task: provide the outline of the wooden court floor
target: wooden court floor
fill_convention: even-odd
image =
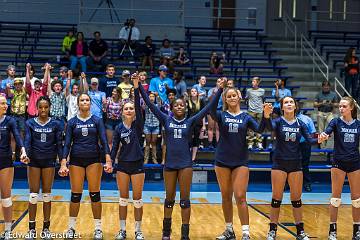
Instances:
[[[190,236],[192,240],[202,239],[207,240],[214,240],[216,236],[224,230],[224,225],[221,207],[219,204],[192,204],[192,211]],[[316,239],[326,240],[328,231],[328,206],[324,205],[305,205],[304,210],[304,216],[305,228],[313,240]],[[156,240],[161,239],[163,205],[159,204],[144,204],[143,231],[147,240]],[[253,239],[265,239],[267,233],[269,220],[268,218],[269,210],[269,205],[249,205],[251,237]],[[103,223],[104,239],[114,239],[114,235],[119,229],[118,204],[114,203],[103,203]],[[51,222],[51,232],[60,233],[66,231],[68,222],[68,204],[63,202],[53,202],[53,206]],[[92,239],[93,223],[90,203],[82,203],[77,224],[77,230],[81,235],[82,239]],[[295,239],[294,234],[297,231],[293,225],[291,206],[287,205],[282,205],[280,222],[283,223],[278,228],[278,240]],[[352,229],[351,206],[347,205],[343,205],[339,210],[338,233],[338,240],[344,240],[351,239]],[[14,202],[14,225],[16,225],[13,231],[17,233],[26,233],[28,225],[27,202]],[[180,226],[181,222],[180,209],[178,205],[174,206],[172,239],[180,239]],[[134,239],[134,231],[133,208],[130,204],[129,208],[127,226],[128,239]],[[41,202],[38,206],[37,226],[40,232],[42,225],[42,206]],[[234,217],[234,228],[239,239],[241,235],[241,226],[238,217]],[[0,230],[3,231],[3,218],[0,210]],[[237,216],[235,205],[234,206],[234,216]]]

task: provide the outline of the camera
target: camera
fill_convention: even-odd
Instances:
[[[130,25],[130,19],[126,19],[125,23],[124,21],[124,26],[127,27],[131,26]]]

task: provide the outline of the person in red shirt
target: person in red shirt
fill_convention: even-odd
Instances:
[[[356,58],[356,52],[355,48],[349,48],[346,54],[344,59],[345,75],[345,87],[347,91],[351,94],[353,98],[357,100],[359,95],[359,82],[358,84],[359,76],[359,60],[357,56]]]

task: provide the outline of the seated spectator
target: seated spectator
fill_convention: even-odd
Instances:
[[[352,96],[356,101],[358,101],[359,93],[359,85],[358,81],[359,75],[359,60],[357,56],[356,55],[356,49],[354,48],[349,48],[344,59],[345,75],[345,88]]]
[[[102,39],[101,38],[101,34],[99,31],[95,31],[97,32],[94,32],[94,39],[90,42],[89,49],[89,56],[87,61],[88,65],[94,68],[98,65],[102,66],[101,67],[100,71],[104,71],[105,66],[107,65],[109,61],[108,60],[106,56],[108,52],[108,46],[106,42]]]
[[[166,93],[167,89],[171,89],[174,88],[173,80],[167,77],[168,68],[164,65],[160,65],[158,70],[159,74],[159,76],[151,79],[150,84],[149,91],[154,93],[155,95],[160,97],[161,101],[165,103],[168,103],[168,98]]]
[[[133,87],[132,83],[131,85],[130,82],[130,71],[128,70],[123,70],[122,75],[122,81],[118,86],[122,91],[122,96],[121,96],[123,100],[128,100],[130,98],[131,94],[131,90]]]
[[[62,60],[65,61],[69,61],[70,59],[70,55],[72,43],[77,39],[74,36],[74,31],[72,30],[70,30],[66,33],[68,34],[64,37],[61,50],[63,54],[64,55]]]
[[[169,39],[164,39],[162,42],[162,46],[159,51],[160,59],[160,64],[167,66],[169,69],[171,73],[173,68],[173,63],[175,56],[175,52],[173,48],[171,47],[171,43]]]
[[[207,96],[206,94],[207,92],[205,88],[206,82],[207,81],[205,76],[200,76],[199,81],[198,79],[198,84],[193,85],[193,87],[191,87],[196,89],[201,100],[206,100]]]
[[[225,61],[225,53],[223,53],[221,58],[218,56],[216,52],[212,52],[210,60],[210,73],[213,74],[222,74],[223,72],[223,68]]]
[[[120,80],[119,79],[115,77],[115,71],[116,73],[115,66],[112,64],[108,64],[106,67],[106,75],[99,80],[99,90],[106,93],[106,97],[111,97],[113,92],[113,89],[117,87],[120,82]]]
[[[80,62],[81,66],[81,72],[86,72],[87,70],[86,60],[88,55],[88,46],[84,38],[84,36],[82,32],[78,32],[77,35],[77,40],[72,43],[71,50],[70,54],[71,54],[70,58],[71,64],[70,69],[74,71],[77,67],[77,63]]]
[[[174,72],[173,76],[174,82],[175,80],[176,98],[183,98],[187,97],[187,86],[184,80],[183,79],[183,71],[179,70],[178,70]]]
[[[148,66],[150,67],[150,71],[153,72],[154,70],[154,59],[153,57],[155,53],[156,47],[152,42],[152,40],[150,36],[147,36],[145,39],[145,44],[142,45],[139,50],[139,55],[142,56],[142,69],[145,70],[145,67]]]
[[[184,49],[184,47],[179,47],[179,51],[176,56],[175,61],[176,64],[180,65],[184,65],[188,63],[189,63],[190,59],[188,58],[186,53]]]
[[[281,116],[280,104],[280,100],[285,97],[290,96],[292,96],[292,94],[290,90],[285,88],[285,81],[282,79],[277,79],[275,82],[275,89],[272,90],[272,97],[275,97],[275,102],[273,105],[273,110],[274,118]]]
[[[124,51],[127,46],[132,52],[138,47],[138,42],[140,37],[140,33],[139,29],[135,26],[135,19],[129,19],[131,20],[127,20],[123,27],[121,29],[119,33],[119,40],[120,38],[119,47],[119,56],[123,56],[122,55]]]

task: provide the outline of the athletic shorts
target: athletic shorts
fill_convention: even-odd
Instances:
[[[13,163],[11,155],[10,157],[4,158],[5,159],[0,159],[0,170],[7,168],[13,167]]]
[[[144,173],[144,171],[143,160],[139,160],[137,161],[119,161],[115,168],[116,171],[122,172],[129,175],[133,175],[137,174]]]
[[[159,131],[159,126],[150,126],[144,125],[144,131],[143,129],[144,134],[152,134],[156,135],[159,134],[160,130]]]
[[[191,166],[187,166],[179,168],[174,168],[166,167],[166,166],[162,169],[165,171],[171,172],[172,171],[177,171],[188,168],[192,168],[192,164]]]
[[[360,161],[345,162],[343,161],[333,161],[332,164],[332,168],[337,168],[347,173],[350,173],[356,171],[360,169]]]
[[[302,171],[302,161],[300,160],[274,160],[272,165],[272,169],[275,170],[280,170],[285,172],[288,173]]]
[[[72,165],[80,167],[86,168],[90,165],[96,163],[101,163],[101,159],[99,157],[93,158],[84,158],[70,157],[70,160],[69,165]]]
[[[248,167],[248,163],[238,164],[231,166],[221,163],[217,161],[215,161],[215,165],[219,167],[231,169],[229,170],[233,170],[239,167]]]
[[[51,168],[55,167],[56,162],[55,160],[43,159],[37,159],[31,158],[29,163],[28,166],[38,168]]]

